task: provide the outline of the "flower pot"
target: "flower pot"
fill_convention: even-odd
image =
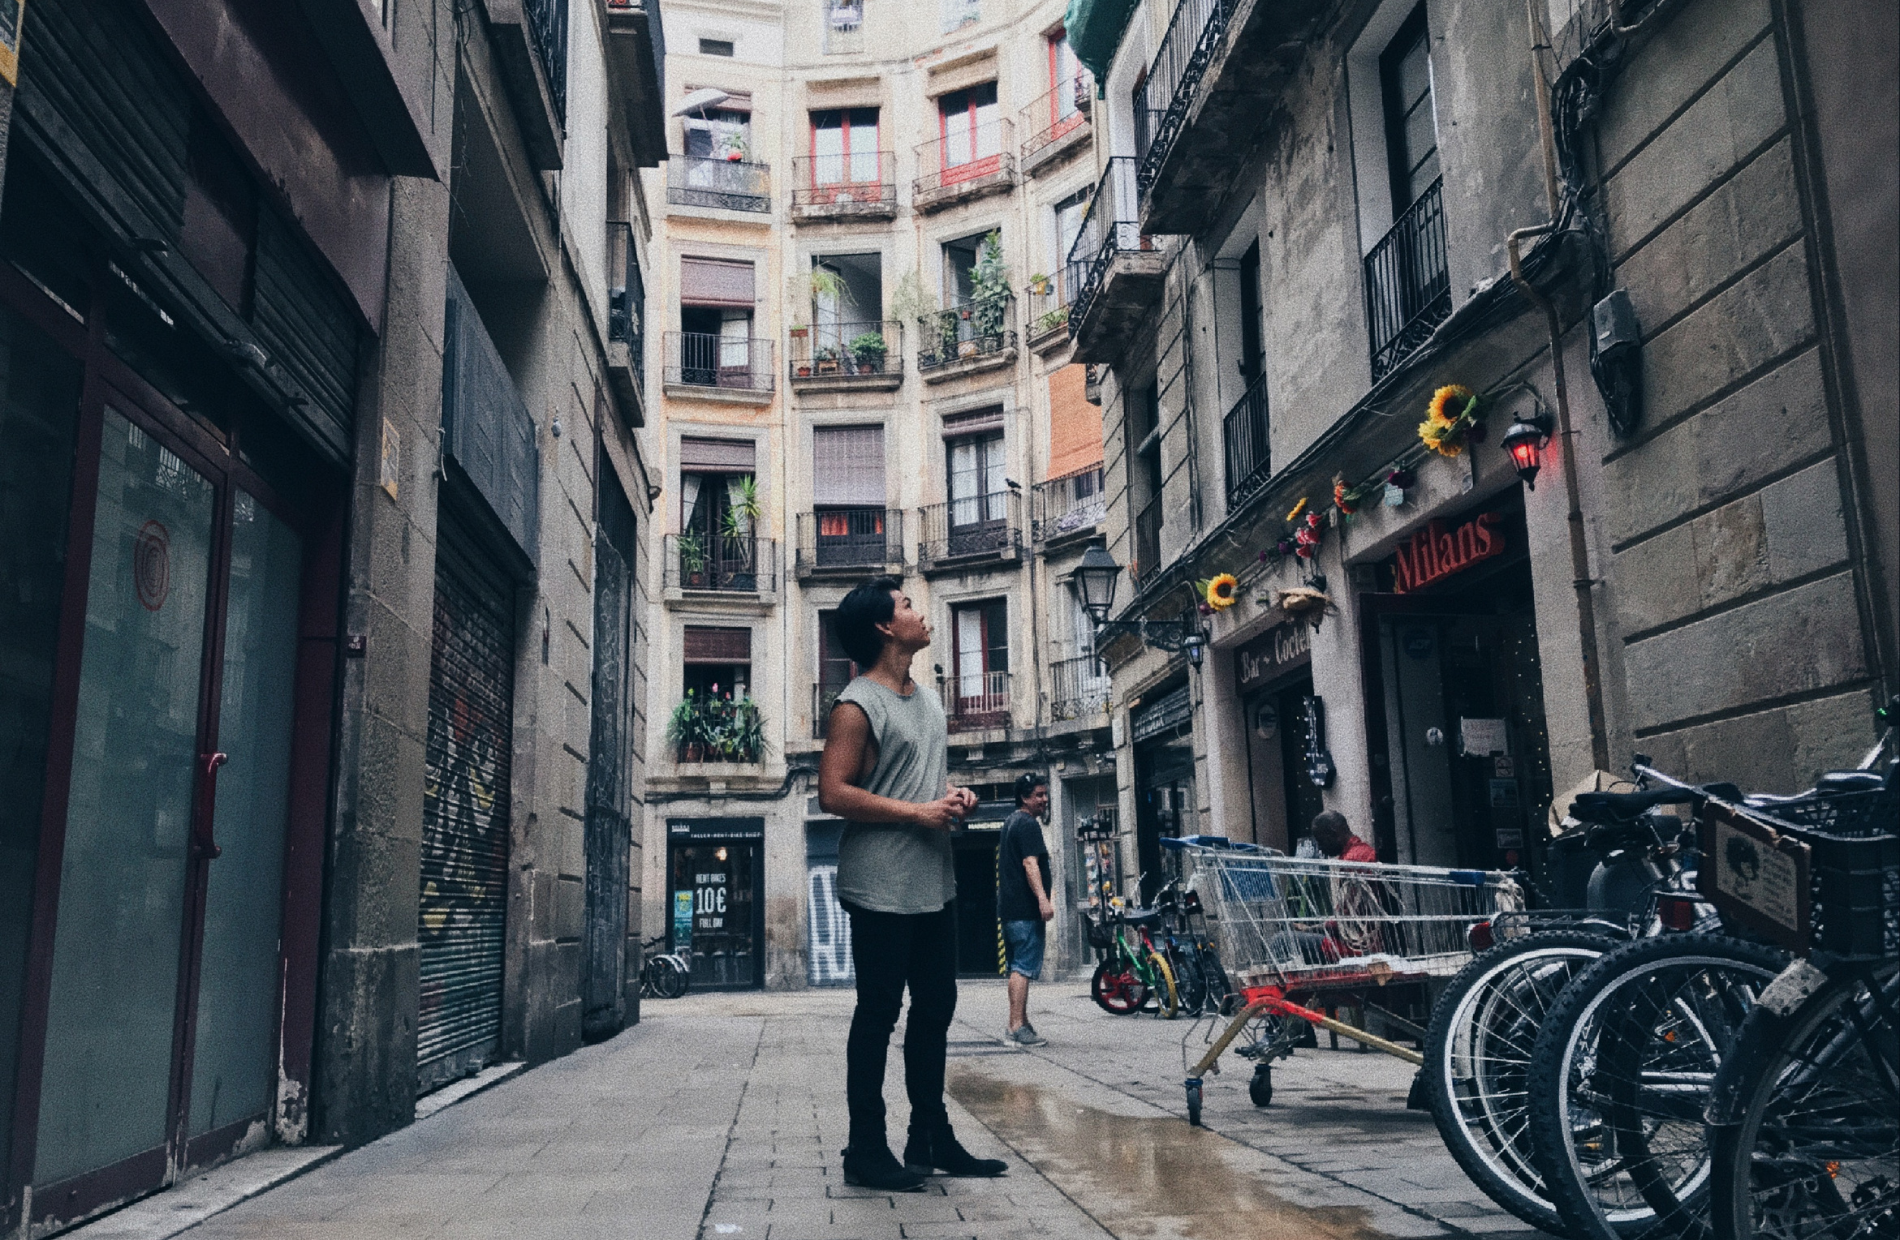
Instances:
[[[706,751],[705,745],[701,742],[690,742],[681,746],[680,762],[696,764],[705,762]]]
[[[797,369],[797,373],[798,377],[810,377],[812,373],[812,369],[810,365],[806,364],[800,364]]]
[[[707,580],[707,574],[702,570],[694,572],[688,572],[685,576],[687,588],[704,588]]]
[[[958,352],[958,358],[969,358],[977,355],[977,343],[973,340],[959,341]]]
[[[836,374],[839,370],[839,363],[835,361],[818,362],[817,369],[818,374]]]

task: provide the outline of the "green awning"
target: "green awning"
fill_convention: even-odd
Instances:
[[[1110,66],[1136,6],[1136,0],[1069,0],[1064,23],[1068,41],[1081,63],[1091,71],[1099,86],[1106,81]]]

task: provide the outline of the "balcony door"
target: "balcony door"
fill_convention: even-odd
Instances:
[[[1003,431],[999,430],[948,440],[949,518],[950,555],[969,554],[999,548],[1007,537],[1007,492]]]
[[[946,186],[992,174],[1001,167],[1002,141],[997,85],[992,82],[942,95],[939,100],[941,179]]]
[[[952,615],[955,650],[953,717],[965,726],[988,725],[1006,716],[1008,703],[1008,617],[1006,600],[998,599],[953,607]]]
[[[840,202],[874,202],[881,199],[882,178],[879,163],[879,113],[877,108],[853,108],[818,111],[811,114],[812,189],[819,191],[813,201],[825,204]]]
[[[1440,176],[1426,10],[1422,3],[1402,26],[1379,59],[1394,217],[1400,218]]]
[[[822,567],[864,566],[870,568],[888,563],[884,430],[881,425],[821,428],[814,429],[813,476],[816,563]]]

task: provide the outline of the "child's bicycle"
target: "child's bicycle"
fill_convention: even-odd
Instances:
[[[1159,909],[1127,910],[1116,897],[1102,922],[1089,922],[1089,942],[1104,954],[1091,979],[1091,996],[1104,1011],[1117,1015],[1131,1015],[1146,1008],[1152,999],[1160,1015],[1172,1019],[1180,1010],[1180,1000],[1172,967],[1150,934],[1162,921]]]
[[[664,944],[665,936],[661,934],[643,943],[644,958],[640,976],[640,992],[642,996],[674,999],[684,996],[690,984],[690,966],[683,953],[654,951]]]

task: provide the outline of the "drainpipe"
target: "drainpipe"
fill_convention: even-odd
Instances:
[[[1548,331],[1567,506],[1570,554],[1583,664],[1584,685],[1594,765],[1599,770],[1610,770],[1593,591],[1577,464],[1579,434],[1572,427],[1558,309],[1524,274],[1519,246],[1524,239],[1552,233],[1558,229],[1560,208],[1549,92],[1539,54],[1548,44],[1539,41],[1540,27],[1533,0],[1525,0],[1531,36],[1531,55],[1549,223],[1514,231],[1506,238],[1512,282],[1545,316]]]

